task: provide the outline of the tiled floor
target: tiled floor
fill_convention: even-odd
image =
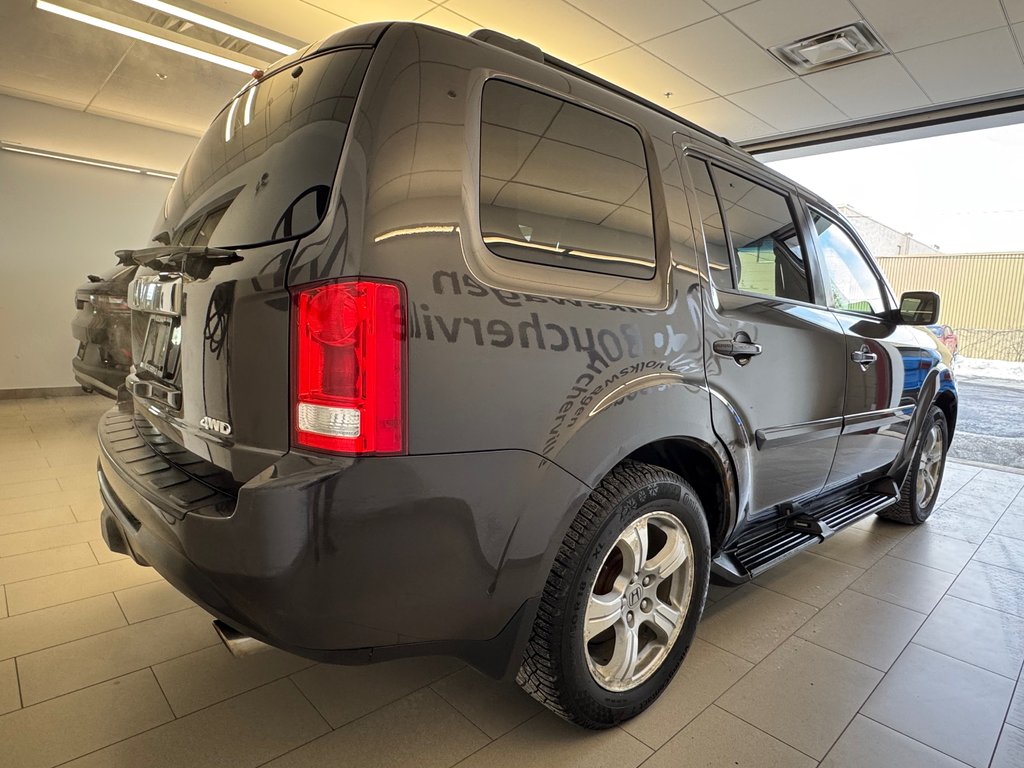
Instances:
[[[1024,475],[952,464],[947,469],[940,510],[919,530],[869,519],[736,591],[716,588],[689,658],[663,697],[644,715],[605,733],[585,732],[554,718],[511,684],[496,684],[450,658],[411,659],[368,667],[328,667],[273,651],[237,661],[219,644],[207,617],[149,570],[108,552],[99,539],[93,426],[109,401],[95,397],[0,402],[0,765],[21,768],[57,766],[275,766],[439,766],[638,766],[857,766],[1021,768],[1024,762],[1024,529]]]

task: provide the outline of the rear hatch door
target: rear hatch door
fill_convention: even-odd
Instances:
[[[127,382],[137,408],[159,432],[184,448],[228,471],[242,483],[272,464],[290,448],[289,379],[290,299],[285,280],[297,239],[314,230],[326,214],[355,102],[372,53],[366,46],[329,51],[291,64],[246,87],[216,118],[175,181],[153,233],[154,246],[131,254],[140,269],[130,288],[134,369]]]

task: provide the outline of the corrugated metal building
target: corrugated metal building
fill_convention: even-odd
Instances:
[[[897,295],[908,290],[934,290],[942,296],[941,321],[951,326],[958,334],[961,354],[971,357],[1017,361],[1024,361],[1024,253],[1001,253],[924,256],[890,256],[876,258]]]

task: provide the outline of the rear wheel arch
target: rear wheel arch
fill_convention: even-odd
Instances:
[[[731,478],[731,469],[723,463],[724,459],[711,447],[699,441],[686,438],[666,438],[654,441],[636,449],[628,455],[628,459],[664,468],[680,476],[692,486],[699,498],[707,520],[710,537],[712,554],[720,550],[736,521],[734,483]]]

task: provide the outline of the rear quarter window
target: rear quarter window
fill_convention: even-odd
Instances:
[[[638,279],[650,279],[655,275],[656,264],[650,186],[643,142],[637,129],[608,115],[502,80],[489,80],[483,87],[480,159],[480,225],[484,243],[491,252],[503,258],[556,267]]]

